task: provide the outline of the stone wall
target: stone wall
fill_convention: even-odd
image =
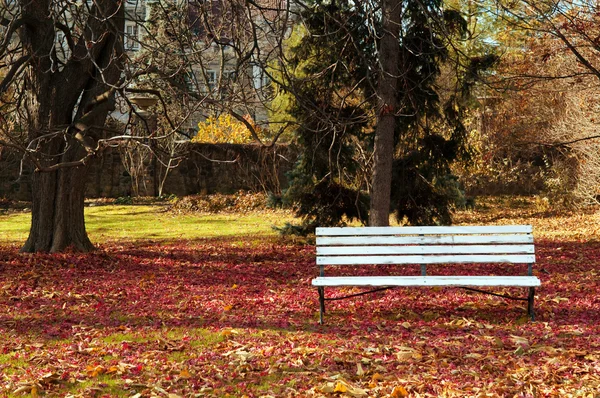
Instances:
[[[221,144],[202,144],[188,143],[186,147],[187,156],[178,167],[169,171],[162,194],[174,194],[178,196],[202,193],[232,193],[240,190],[273,192],[278,193],[287,186],[286,173],[291,169],[296,158],[293,150],[287,145],[278,145],[271,148],[266,148],[255,145]],[[132,195],[132,179],[123,164],[119,150],[108,150],[92,164],[88,176],[87,197],[119,197]],[[26,168],[19,178],[19,158],[5,150],[0,155],[0,197],[18,200],[30,200],[31,188],[30,184],[31,170]],[[151,162],[147,162],[144,184],[145,188],[139,191],[143,195],[154,195],[154,186]]]

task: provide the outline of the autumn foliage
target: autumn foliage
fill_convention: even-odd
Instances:
[[[197,134],[193,139],[194,142],[210,143],[223,143],[240,144],[253,142],[252,136],[248,129],[243,122],[236,119],[229,113],[223,113],[217,117],[212,116],[203,121],[198,124],[198,130]],[[260,129],[255,124],[249,114],[243,118],[260,134]]]
[[[488,223],[529,220],[537,232],[535,274],[543,281],[536,298],[537,322],[528,322],[523,303],[452,289],[398,289],[329,304],[325,326],[318,326],[318,294],[309,282],[316,274],[314,247],[269,239],[204,240],[173,243],[149,242],[110,243],[91,254],[20,254],[15,246],[0,247],[0,395],[94,396],[312,397],[594,397],[600,384],[600,279],[597,265],[600,254],[597,228],[598,214],[578,215],[526,212],[519,210],[462,214],[461,220],[472,223],[476,217]],[[490,265],[491,271],[502,272],[502,265]]]

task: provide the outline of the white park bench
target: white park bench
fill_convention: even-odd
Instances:
[[[532,267],[535,261],[532,227],[528,225],[508,225],[504,226],[441,226],[419,227],[341,227],[316,229],[316,262],[319,268],[319,276],[312,280],[312,285],[318,288],[320,307],[320,323],[322,324],[326,301],[343,299],[394,287],[433,286],[453,286],[528,302],[527,313],[534,321],[534,305],[535,287],[541,286],[540,280],[532,274]],[[477,264],[498,263],[527,264],[521,276],[476,275],[470,276],[427,275],[427,264],[449,264],[466,264]],[[365,266],[374,266],[384,264],[421,264],[421,275],[409,276],[359,276]],[[341,297],[325,298],[325,287],[342,287],[340,286],[379,287],[377,289]],[[528,297],[524,298],[492,293],[476,289],[480,287],[522,287],[529,288]],[[352,276],[325,276],[332,266],[345,266],[344,273]]]

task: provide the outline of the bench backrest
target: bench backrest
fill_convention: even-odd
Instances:
[[[400,264],[478,263],[514,263],[533,264],[535,259],[532,230],[531,225],[510,225],[506,226],[445,226],[423,227],[364,227],[316,228],[317,265]],[[531,274],[531,264],[527,273]]]

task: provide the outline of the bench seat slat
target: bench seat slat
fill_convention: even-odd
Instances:
[[[316,228],[316,236],[340,236],[363,235],[418,235],[422,234],[426,235],[433,234],[501,234],[532,233],[532,225],[504,225],[502,226],[427,226],[419,227],[415,226],[397,227],[330,227],[332,228],[320,227]]]
[[[339,276],[337,277],[318,277],[312,280],[312,285],[317,287],[332,286],[507,286],[537,287],[541,285],[540,280],[534,276],[495,276],[491,277],[487,276],[361,276],[357,277],[345,276]]]
[[[312,285],[318,288],[320,309],[320,321],[322,325],[326,299],[325,287],[357,286],[362,287],[424,286],[483,287],[528,287],[528,296],[521,298],[502,295],[499,296],[527,301],[527,314],[534,320],[534,303],[536,287],[541,286],[540,279],[532,275],[532,268],[535,261],[532,225],[504,225],[506,226],[398,227],[372,227],[316,228],[316,262],[319,267],[319,276],[312,280]],[[503,263],[527,264],[527,276],[481,275],[427,275],[427,264],[468,264]],[[345,266],[346,271],[358,269],[362,266],[385,264],[404,264],[421,265],[421,275],[402,276],[398,275],[378,276],[325,276],[325,271],[332,266]],[[364,293],[358,293],[332,299],[355,297]],[[453,267],[444,265],[444,269],[451,271]]]
[[[316,252],[318,256],[327,255],[372,255],[395,254],[510,254],[534,254],[534,245],[444,245],[435,245],[431,246],[318,246]]]
[[[317,246],[330,245],[408,245],[412,244],[435,245],[445,244],[449,245],[456,244],[524,244],[533,243],[533,235],[469,235],[442,235],[440,236],[359,236],[327,237],[317,237],[316,242]]]
[[[371,264],[375,265],[384,264],[435,264],[482,263],[535,263],[535,255],[514,255],[506,254],[504,255],[430,255],[432,256],[422,255],[390,256],[321,256],[316,258],[317,265],[348,265]]]

